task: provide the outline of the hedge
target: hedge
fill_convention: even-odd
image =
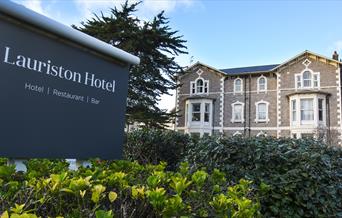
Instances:
[[[43,160],[31,160],[27,162],[28,169],[27,173],[16,173],[13,166],[0,165],[0,217],[4,218],[67,217],[93,217],[100,218],[123,217],[232,217],[240,218],[260,217],[259,204],[252,196],[251,182],[243,179],[234,185],[228,185],[225,174],[216,169],[211,173],[201,170],[190,173],[187,163],[182,163],[179,169],[173,172],[165,170],[166,164],[162,163],[158,165],[141,165],[136,162],[122,161],[107,162],[93,161],[91,168],[81,168],[76,171],[70,171],[66,168],[64,162]],[[43,164],[37,165],[39,161]]]
[[[342,217],[342,152],[341,147],[334,147],[328,146],[321,142],[309,139],[303,140],[284,139],[284,138],[279,139],[268,137],[260,137],[247,139],[239,137],[226,138],[224,137],[201,138],[197,143],[192,143],[188,145],[187,153],[184,159],[189,162],[193,170],[197,170],[206,167],[210,172],[216,168],[221,170],[226,173],[231,181],[237,181],[242,178],[253,180],[257,184],[268,184],[262,188],[268,190],[268,195],[259,199],[262,207],[262,214],[267,217]]]

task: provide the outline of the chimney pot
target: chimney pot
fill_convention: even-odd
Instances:
[[[332,54],[332,59],[339,61],[337,60],[339,60],[339,56],[337,52],[338,51],[334,51],[333,56]]]

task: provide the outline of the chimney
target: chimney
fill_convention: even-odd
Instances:
[[[332,59],[339,61],[337,60],[339,60],[339,56],[337,52],[338,51],[334,51],[333,56],[332,54]]]

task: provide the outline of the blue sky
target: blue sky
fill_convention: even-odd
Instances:
[[[234,67],[282,63],[303,51],[308,50],[330,57],[334,49],[342,54],[342,1],[337,0],[333,1],[324,0],[282,1],[276,0],[272,1],[244,0],[204,0],[144,0],[135,16],[147,20],[160,11],[165,10],[166,16],[170,18],[170,26],[184,36],[187,41],[189,55],[183,55],[177,59],[182,66],[189,65],[192,58],[193,62],[199,61],[219,69]],[[92,17],[92,13],[107,12],[110,7],[118,6],[124,1],[120,0],[12,0],[67,25],[77,24]],[[170,109],[174,106],[174,96],[164,96],[160,104],[161,108]]]

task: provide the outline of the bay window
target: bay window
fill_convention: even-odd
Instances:
[[[313,99],[301,99],[300,102],[301,117],[301,121],[313,121],[314,119]]]
[[[289,106],[290,110],[290,122],[292,127],[301,128],[301,126],[308,128],[316,128],[319,126],[326,126],[326,94],[307,93],[309,94],[297,94],[290,96]]]
[[[201,119],[201,104],[199,103],[192,103],[192,121],[200,121]]]
[[[295,122],[297,118],[297,111],[296,100],[291,100],[291,104],[292,114],[292,121]]]
[[[323,99],[318,99],[318,119],[319,121],[323,121]]]
[[[213,105],[213,101],[212,99],[208,99],[202,98],[204,99],[187,99],[185,103],[185,132],[191,134],[198,134],[202,137],[206,134],[211,135],[213,130],[213,109],[214,109]]]
[[[204,116],[204,122],[209,122],[210,112],[210,104],[209,103],[205,103]]]
[[[187,112],[186,113],[187,126],[196,126],[207,125],[211,124],[212,114],[212,100],[202,99],[188,99],[186,103],[185,108]]]

